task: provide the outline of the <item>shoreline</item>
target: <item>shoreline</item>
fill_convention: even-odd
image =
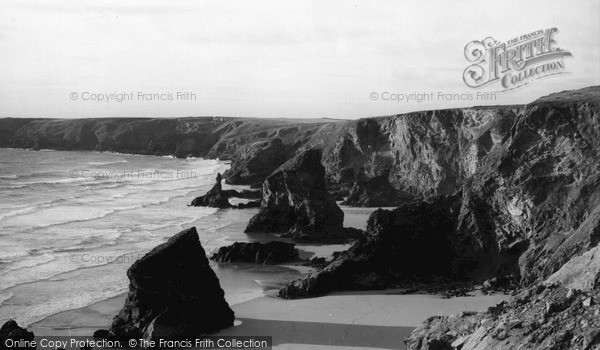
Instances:
[[[266,266],[242,263],[216,263],[211,261],[211,266],[215,271],[225,292],[225,297],[236,314],[235,325],[216,334],[225,336],[258,335],[273,336],[273,344],[276,349],[368,348],[391,349],[404,348],[403,339],[429,317],[455,314],[465,311],[480,311],[510,297],[503,294],[483,295],[476,291],[474,296],[446,298],[440,295],[428,294],[404,294],[404,290],[395,289],[363,291],[335,292],[325,296],[305,299],[287,300],[276,297],[277,292],[283,285],[312,271],[312,267],[292,263]],[[78,309],[62,311],[27,326],[38,336],[60,335],[65,336],[91,336],[97,329],[107,329],[124,304],[127,292]],[[243,233],[246,216],[251,217],[257,209],[227,209],[217,213],[215,218],[234,213],[241,219],[215,230],[224,246],[236,241],[263,242],[272,240],[291,241],[272,235]],[[335,251],[347,249],[352,243],[334,245],[297,243],[301,258],[328,257]],[[370,213],[378,208],[358,208],[342,206],[345,216],[345,226],[363,228]]]
[[[237,293],[226,293],[226,297],[231,306],[267,296],[269,290],[277,290],[285,284],[303,276],[315,269],[298,263],[290,263],[266,266],[242,263],[216,263],[211,260],[211,267],[215,270],[224,289],[237,290]],[[111,323],[90,323],[84,326],[70,327],[68,325],[83,324],[90,321],[88,316],[95,313],[97,318],[104,320],[111,320],[123,307],[127,293],[122,293],[77,309],[64,310],[27,325],[37,335],[57,335],[91,335],[95,330],[108,327]],[[243,232],[248,221],[257,211],[257,209],[221,209],[211,216],[216,220],[234,213],[238,219],[227,225],[216,229],[214,233],[219,246],[229,245],[235,242],[268,242],[273,240],[291,242],[290,238],[282,238],[274,235],[257,233],[247,234]],[[296,243],[301,259],[308,259],[314,257],[324,257],[329,258],[336,251],[347,249],[352,243],[338,244],[324,244]],[[351,213],[345,216],[345,223],[362,222],[366,223],[367,214],[355,216]],[[213,238],[205,236],[200,239],[212,242]],[[215,251],[207,250],[209,256]],[[226,186],[236,188],[248,186],[236,186]],[[360,208],[368,211],[372,208]],[[236,283],[243,279],[244,283]]]

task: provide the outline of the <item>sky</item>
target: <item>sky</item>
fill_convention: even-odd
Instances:
[[[50,117],[55,118],[220,116],[352,119],[420,110],[470,106],[527,103],[550,93],[600,84],[600,0],[500,1],[227,1],[107,1],[1,0],[0,8],[0,117]],[[469,65],[464,52],[468,42],[492,37],[501,42],[532,32],[554,27],[559,29],[554,37],[558,46],[573,53],[564,59],[566,73],[537,80],[518,89],[503,91],[499,83],[475,89],[464,84],[463,72]],[[419,101],[416,94],[429,94],[430,98]],[[485,96],[484,92],[497,92],[492,96]]]

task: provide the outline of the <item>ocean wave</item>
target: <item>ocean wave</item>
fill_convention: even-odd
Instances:
[[[126,160],[118,160],[114,161],[98,162],[89,162],[85,164],[92,165],[97,165],[101,166],[108,165],[124,163],[128,163],[130,161]]]
[[[13,296],[13,294],[7,291],[0,291],[0,306],[6,301],[12,298]]]
[[[26,207],[21,209],[13,210],[4,214],[0,214],[0,220],[11,217],[21,215],[28,214],[34,212],[38,208],[34,206],[30,207]]]
[[[8,186],[0,186],[0,190],[7,189],[22,189],[27,187],[27,185],[10,185]]]

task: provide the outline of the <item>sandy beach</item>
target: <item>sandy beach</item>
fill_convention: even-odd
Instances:
[[[257,335],[272,336],[274,349],[404,349],[403,339],[408,336],[413,329],[430,316],[457,314],[465,310],[480,311],[509,297],[502,295],[463,297],[448,299],[430,295],[402,295],[393,290],[337,293],[318,298],[295,300],[287,300],[266,296],[233,306],[236,316],[236,326],[222,331],[218,335]]]
[[[216,334],[226,336],[273,336],[273,349],[404,349],[403,340],[423,321],[431,316],[456,315],[463,311],[482,311],[509,297],[501,294],[485,296],[481,295],[447,299],[432,295],[409,295],[399,294],[397,290],[334,293],[324,297],[296,300],[285,300],[274,297],[275,290],[270,290],[263,296],[231,306],[237,316],[235,326]],[[37,336],[54,335],[77,335],[88,336],[98,329],[108,327],[113,317],[123,307],[124,295],[80,309],[61,313],[50,317],[30,327]],[[61,326],[68,324],[79,324],[79,327],[73,328]]]
[[[226,298],[236,314],[236,326],[222,331],[218,335],[235,335],[272,336],[274,349],[404,349],[403,340],[413,329],[430,316],[458,314],[462,311],[480,311],[509,297],[504,295],[461,297],[447,299],[432,295],[405,295],[396,290],[357,292],[341,292],[318,298],[295,300],[286,300],[275,297],[277,290],[286,283],[310,272],[311,268],[299,265],[265,266],[246,264],[212,263],[213,268],[217,274],[226,293]],[[74,335],[88,336],[98,329],[106,329],[123,306],[127,294],[123,294],[80,309],[61,312],[29,326],[37,336],[54,335]],[[216,214],[225,216],[236,215],[239,220],[221,230],[229,237],[223,241],[223,246],[238,241],[255,241],[286,240],[264,234],[247,235],[243,233],[245,221],[254,214],[255,210],[249,209],[240,211],[224,210]],[[328,257],[335,251],[347,249],[350,244],[318,245],[302,243],[297,245],[302,258],[319,257]],[[374,209],[341,207],[345,213],[345,226],[364,228],[367,218]]]

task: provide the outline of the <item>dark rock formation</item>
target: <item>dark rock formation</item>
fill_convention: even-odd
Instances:
[[[322,295],[335,290],[355,290],[378,289],[395,286],[397,283],[439,277],[449,277],[453,274],[452,265],[453,258],[449,240],[455,228],[459,201],[457,197],[440,197],[430,203],[424,202],[407,203],[392,211],[380,209],[374,212],[368,220],[367,235],[355,243],[349,250],[337,255],[332,262],[323,269],[291,283],[279,291],[279,296],[285,298],[296,298]]]
[[[114,319],[110,330],[111,336],[153,339],[157,337],[191,337],[215,332],[233,325],[234,314],[227,303],[217,277],[210,267],[195,228],[190,228],[177,234],[164,243],[156,247],[132,265],[127,272],[130,282],[129,293],[124,307]]]
[[[257,199],[260,198],[260,191],[250,191],[246,190],[239,192],[236,190],[223,190],[221,182],[222,180],[222,175],[218,172],[216,179],[216,183],[205,195],[197,197],[191,202],[191,206],[198,206],[211,207],[223,209],[230,208],[236,208],[241,209],[258,207],[260,204],[256,201],[252,201],[247,203],[241,203],[237,205],[232,205],[228,200],[233,197],[242,198],[253,198]]]
[[[23,328],[18,325],[17,322],[11,319],[4,323],[0,329],[0,349],[2,350],[15,349],[15,347],[6,346],[6,341],[10,339],[16,342],[23,340],[24,341],[34,341],[34,333]],[[36,347],[22,346],[24,347],[18,347],[18,349],[28,349],[32,350]]]
[[[245,262],[265,265],[270,264],[277,264],[295,261],[299,260],[298,250],[294,248],[296,244],[274,241],[266,243],[244,243],[236,242],[232,245],[219,248],[218,252],[212,255],[211,260],[219,262]]]
[[[520,293],[509,302],[503,302],[485,312],[466,312],[455,316],[431,317],[405,340],[408,350],[447,349],[473,350],[478,349],[494,350],[515,349],[531,350],[542,349],[600,349],[600,306],[596,304],[600,297],[600,291],[584,292],[555,285],[546,286],[538,285]]]
[[[361,183],[356,182],[350,192],[349,196],[343,204],[360,207],[388,207],[397,206],[414,198],[414,197],[396,190],[390,183],[386,176],[378,176]]]
[[[200,206],[220,208],[222,209],[231,207],[231,204],[229,202],[229,196],[223,192],[221,183],[222,179],[222,174],[218,173],[216,178],[216,182],[214,186],[204,195],[196,198],[191,202],[191,206]]]
[[[260,212],[251,219],[245,232],[285,233],[285,237],[291,237],[297,240],[338,240],[347,238],[346,231],[342,228],[344,214],[327,191],[324,179],[325,171],[320,162],[321,156],[319,150],[308,150],[283,166],[268,177],[263,184],[263,195]]]

